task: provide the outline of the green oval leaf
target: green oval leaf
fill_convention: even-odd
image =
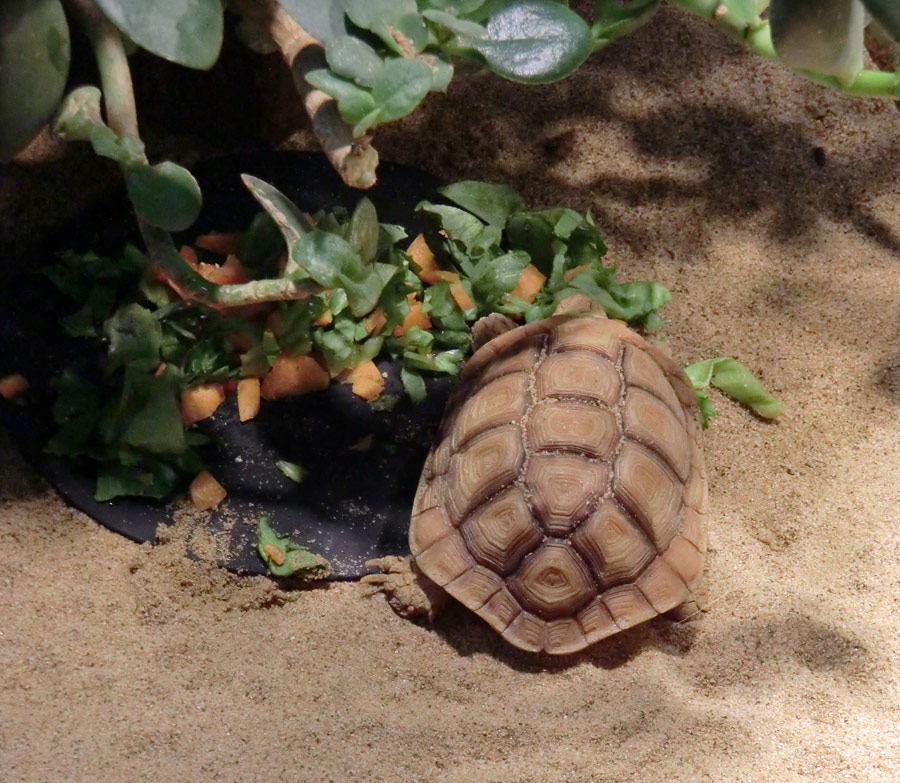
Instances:
[[[198,216],[202,203],[202,195],[198,184],[192,175],[184,168],[167,160],[155,166],[137,165],[128,169],[125,177],[128,194],[139,216],[152,225],[168,231],[176,231],[185,229],[191,225]]]
[[[105,14],[115,25],[138,45],[163,58],[192,68],[209,69],[217,60],[221,46],[223,30],[223,13],[221,0],[111,0],[95,0]]]
[[[330,69],[339,76],[351,79],[358,84],[367,87],[372,87],[383,66],[383,61],[373,48],[361,40],[351,36],[343,36],[329,41],[325,49],[326,57]]]
[[[30,141],[55,112],[63,93],[68,73],[70,54],[69,32],[65,16],[59,0],[20,0],[14,3],[8,0],[0,5],[0,161],[10,158]]]
[[[513,81],[540,83],[561,79],[577,68],[592,51],[592,38],[590,29],[583,19],[565,6],[550,0],[524,0],[507,6],[491,17],[487,23],[487,39],[471,39],[468,43],[484,57],[489,69]]]
[[[374,86],[372,95],[380,111],[380,120],[387,121],[398,119],[410,113],[428,93],[432,84],[432,69],[425,63],[419,60],[395,59],[386,63]]]
[[[429,9],[422,12],[422,16],[429,21],[437,25],[444,27],[457,35],[466,36],[477,38],[486,36],[487,32],[483,26],[470,20],[462,19],[455,15],[445,11],[433,9]]]
[[[330,0],[326,3],[321,0],[279,0],[279,3],[289,15],[311,35],[320,42],[325,43],[332,39],[346,34],[344,19],[344,12],[346,3],[342,0]]]
[[[859,0],[820,0],[814,3],[806,0],[773,0],[769,14],[773,44],[780,58],[793,68],[835,76],[845,83],[852,82],[863,67],[864,10]]]
[[[362,268],[362,261],[355,248],[341,237],[325,231],[317,230],[302,236],[292,249],[292,258],[296,263],[307,271],[314,281],[327,288],[333,289],[341,285],[341,277],[342,273],[354,278]]]
[[[360,200],[351,216],[347,229],[347,239],[357,250],[363,262],[369,262],[375,259],[378,251],[380,230],[376,208],[370,199],[364,197]]]

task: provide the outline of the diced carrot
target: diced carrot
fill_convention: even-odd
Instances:
[[[326,309],[313,323],[313,325],[318,326],[325,326],[333,322],[333,315],[330,310]]]
[[[251,377],[240,380],[237,385],[237,399],[239,418],[241,422],[247,421],[256,417],[259,411],[260,407],[261,384],[258,378]]]
[[[414,293],[409,293],[407,297],[410,307],[410,311],[405,317],[402,326],[396,326],[393,333],[395,337],[399,337],[403,335],[407,329],[417,326],[425,330],[432,329],[432,324],[428,315],[422,312],[422,303],[417,300]]]
[[[579,266],[566,271],[564,274],[564,278],[566,282],[570,281],[581,272],[586,270],[590,268],[590,264],[586,263]]]
[[[241,284],[248,281],[248,277],[239,259],[234,255],[228,255],[225,261],[222,265],[201,263],[197,269],[198,273],[205,279],[212,283],[220,285],[226,285]]]
[[[261,388],[261,398],[271,399],[302,394],[327,388],[330,382],[330,375],[323,365],[314,357],[310,355],[291,356],[287,354],[281,354],[262,381]]]
[[[420,269],[418,273],[419,278],[429,284],[437,281],[431,279],[433,273],[438,272],[436,260],[431,250],[428,246],[425,240],[424,235],[420,234],[413,241],[407,249],[408,254]]]
[[[373,361],[367,360],[341,375],[342,380],[352,383],[352,392],[363,399],[372,400],[378,397],[385,388],[385,379]]]
[[[462,310],[468,310],[474,307],[474,305],[468,293],[461,282],[455,282],[450,284],[450,292],[453,297]]]
[[[387,318],[382,307],[378,307],[367,316],[364,323],[367,333],[371,334],[374,332],[378,332],[384,327],[387,322]]]
[[[286,561],[286,556],[284,551],[276,545],[269,543],[262,546],[263,551],[275,566],[282,566]]]
[[[213,253],[224,255],[237,254],[242,236],[242,233],[215,233],[215,232],[198,236],[194,242],[195,247],[203,249]]]
[[[185,245],[181,247],[179,252],[181,256],[193,269],[197,270],[199,263],[196,253],[192,247]]]
[[[26,378],[20,373],[13,373],[0,379],[0,396],[6,399],[11,400],[23,393],[31,386]]]
[[[194,506],[199,510],[209,510],[220,504],[227,497],[227,492],[222,486],[207,470],[199,472],[190,485],[189,490],[190,496]]]
[[[181,414],[184,425],[188,427],[196,422],[207,418],[212,415],[224,400],[226,394],[221,383],[199,385],[185,390],[181,398]]]
[[[546,276],[532,264],[528,264],[522,271],[516,285],[510,293],[514,297],[525,300],[532,303],[536,295],[541,289],[546,281]]]

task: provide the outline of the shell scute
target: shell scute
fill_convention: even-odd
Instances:
[[[550,355],[538,366],[535,379],[536,393],[539,398],[550,397],[579,397],[603,403],[608,406],[614,405],[619,399],[622,383],[618,370],[610,360],[599,357],[593,352],[581,350],[573,350]]]
[[[453,518],[461,519],[476,505],[503,487],[511,483],[517,476],[526,455],[518,427],[511,425],[490,430],[471,441],[451,458],[448,486],[445,496]]]
[[[510,573],[517,567],[523,556],[534,548],[542,539],[541,531],[534,521],[522,491],[516,486],[501,493],[476,509],[463,523],[460,528],[467,547],[479,563],[502,575]]]
[[[596,494],[606,489],[609,468],[603,463],[593,463],[577,455],[557,454],[535,454],[530,459],[524,477],[536,516],[551,535],[566,536],[584,519],[594,502]]]
[[[509,578],[508,583],[513,593],[526,608],[547,620],[573,614],[597,592],[588,568],[567,541],[550,540],[541,544],[534,553],[527,557],[520,568]]]
[[[658,552],[663,551],[678,532],[681,522],[679,514],[682,502],[683,486],[679,480],[655,453],[635,443],[627,442],[623,446],[615,465],[615,482],[617,499],[636,519],[653,542]]]
[[[576,451],[595,457],[606,459],[611,455],[619,439],[619,431],[615,415],[610,411],[591,404],[568,400],[538,404],[532,409],[526,428],[528,444],[536,451],[547,450],[567,450]]]

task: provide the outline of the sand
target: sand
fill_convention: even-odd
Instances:
[[[484,77],[454,84],[414,116],[377,134],[382,156],[448,177],[509,181],[534,205],[568,204],[595,214],[624,279],[660,279],[676,296],[665,309],[670,345],[681,362],[730,353],[756,370],[789,409],[774,426],[717,397],[719,415],[704,436],[713,512],[701,614],[683,625],[659,618],[563,661],[516,652],[470,612],[452,607],[430,628],[407,623],[355,583],[285,594],[264,578],[240,578],[184,558],[178,531],[158,547],[132,544],[66,507],[3,440],[0,453],[0,778],[20,782],[156,780],[207,781],[507,781],[543,783],[682,781],[879,782],[900,780],[900,269],[900,114],[891,104],[849,100],[743,52],[701,23],[665,9],[651,25],[592,59],[576,77],[556,85],[528,89]],[[16,173],[31,185],[52,182],[53,166]],[[79,207],[53,195],[59,214]],[[14,188],[0,179],[6,205]]]

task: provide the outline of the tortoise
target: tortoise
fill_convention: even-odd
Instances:
[[[639,335],[620,320],[607,319],[595,303],[579,295],[564,301],[550,318],[519,326],[499,314],[483,319],[472,328],[476,350],[462,370],[459,386],[451,396],[436,440],[424,464],[413,505],[409,535],[412,562],[395,556],[368,562],[387,572],[362,577],[386,596],[402,616],[434,612],[445,592],[476,613],[513,645],[527,651],[567,654],[689,602],[702,571],[706,547],[707,482],[696,422],[697,402],[691,383],[664,346]]]

